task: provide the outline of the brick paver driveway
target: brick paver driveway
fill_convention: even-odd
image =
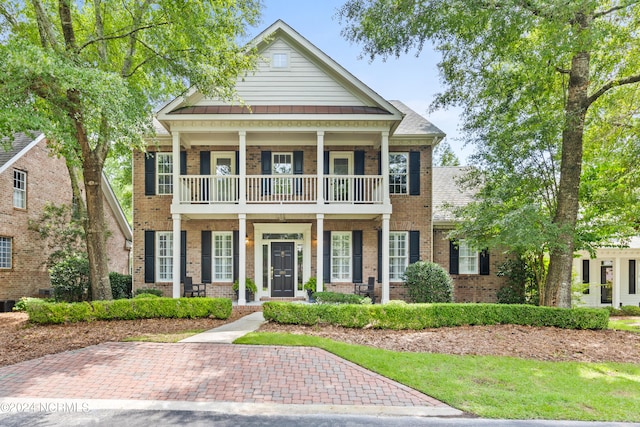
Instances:
[[[448,408],[448,406],[428,396],[351,363],[320,349],[313,348],[187,343],[166,344],[158,343],[106,343],[74,351],[56,354],[17,364],[0,368],[0,398],[132,399],[137,400],[205,402],[212,401],[254,403],[339,405]]]

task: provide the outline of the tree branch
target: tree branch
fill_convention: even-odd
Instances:
[[[55,50],[58,50],[58,43],[54,32],[54,28],[50,20],[49,20],[40,0],[32,0],[32,4],[34,8],[36,15],[36,20],[40,37],[42,47],[45,48],[48,46]]]
[[[76,51],[76,46],[75,31],[74,31],[72,18],[71,11],[71,7],[70,0],[59,0],[58,4],[59,8],[58,12],[65,42],[65,46],[68,51]]]
[[[110,36],[98,37],[87,41],[77,49],[78,53],[88,46],[94,43],[101,42],[129,37],[131,35],[143,30],[153,28],[164,25],[169,25],[171,22],[160,22],[146,25],[133,29],[125,33]]]
[[[603,16],[605,16],[618,10],[624,9],[630,6],[634,5],[638,3],[638,0],[634,0],[620,5],[615,6],[607,10],[606,10],[599,12],[595,12],[593,15],[593,19],[599,18]]]
[[[0,15],[4,16],[8,23],[13,27],[17,26],[17,22],[13,15],[11,15],[4,5],[0,4]]]
[[[102,61],[105,62],[107,61],[107,53],[106,44],[104,40],[104,26],[102,17],[101,4],[101,0],[94,0],[95,25],[96,29],[96,33],[98,37],[97,48],[98,54]]]
[[[587,98],[587,107],[589,106],[605,93],[612,88],[624,85],[636,83],[640,82],[640,74],[637,74],[624,78],[612,80],[603,85],[603,86]]]

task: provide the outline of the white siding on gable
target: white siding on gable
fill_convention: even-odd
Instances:
[[[281,39],[277,39],[261,54],[264,59],[260,61],[255,73],[251,73],[237,83],[237,94],[249,105],[312,105],[335,106],[365,106],[365,103],[309,59],[293,49],[291,45]],[[288,68],[275,68],[271,66],[271,60],[273,53],[288,53]],[[224,105],[224,102],[208,99],[202,99],[195,105]]]

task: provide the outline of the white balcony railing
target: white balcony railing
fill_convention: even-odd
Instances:
[[[246,177],[246,203],[314,203],[318,202],[317,183],[317,175],[252,175]],[[181,204],[220,204],[239,203],[239,176],[188,175],[180,177],[180,192],[179,199]],[[383,203],[382,176],[344,175],[336,176],[324,176],[324,194],[323,201],[330,203],[348,203],[379,204]]]

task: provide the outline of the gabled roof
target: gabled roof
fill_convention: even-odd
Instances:
[[[386,100],[354,76],[330,57],[307,40],[283,21],[279,19],[248,43],[248,47],[255,47],[259,53],[263,52],[279,39],[285,42],[335,81],[360,100],[360,105],[298,105],[294,102],[286,105],[279,103],[268,105],[250,105],[252,114],[303,114],[366,115],[379,120],[382,116],[386,116],[384,120],[401,120],[403,115],[395,106]],[[167,104],[158,111],[157,117],[162,122],[166,120],[178,119],[180,115],[219,115],[227,114],[240,118],[248,113],[249,109],[240,106],[227,109],[219,107],[215,108],[195,104],[203,100],[196,88],[191,88],[186,94],[175,99]],[[291,106],[303,108],[290,109]],[[251,75],[244,79],[249,80]]]
[[[32,132],[35,138],[23,133],[17,133],[11,147],[7,152],[0,147],[0,173],[2,173],[44,139],[45,135],[41,132],[36,132]],[[132,231],[120,205],[105,174],[103,172],[102,187],[104,196],[109,206],[112,210],[119,226],[126,240],[132,241]]]
[[[469,167],[432,167],[432,193],[433,219],[434,225],[439,222],[442,223],[450,223],[456,220],[450,210],[451,207],[455,208],[462,207],[473,201],[474,191],[470,189],[462,188],[458,185],[459,180],[464,174],[468,172]]]

